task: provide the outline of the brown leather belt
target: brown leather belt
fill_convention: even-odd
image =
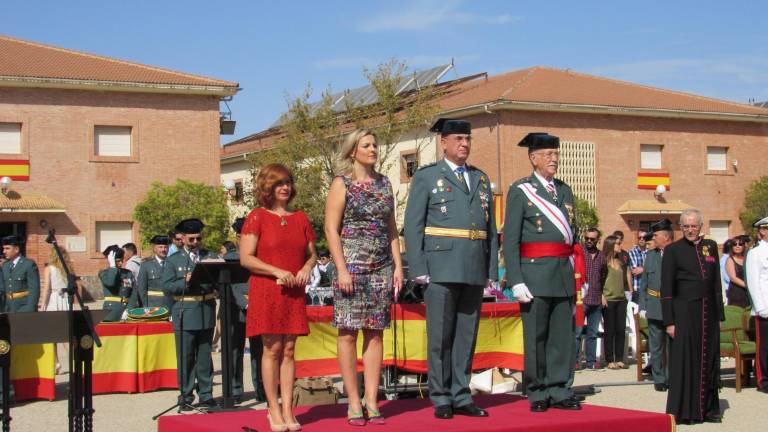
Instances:
[[[462,238],[472,240],[483,240],[487,239],[487,231],[482,230],[468,229],[443,228],[435,227],[426,227],[424,231],[425,235],[433,236],[457,238]]]
[[[210,300],[216,298],[216,293],[209,293],[209,294],[193,296],[173,296],[174,301],[189,301],[189,302],[193,301],[198,302]]]
[[[23,298],[28,296],[29,295],[29,291],[21,291],[17,292],[11,292],[6,294],[6,295],[8,299],[13,300]]]

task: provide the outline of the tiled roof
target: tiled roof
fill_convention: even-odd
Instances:
[[[443,109],[447,111],[495,101],[508,101],[644,109],[756,115],[768,116],[768,110],[759,107],[658,88],[554,68],[537,66],[463,83],[461,90],[443,99],[439,103]]]
[[[0,77],[32,78],[125,83],[138,83],[154,85],[201,86],[238,88],[238,83],[209,78],[116,59],[71,50],[0,35]]]
[[[5,194],[0,194],[0,212],[62,212],[66,210],[65,206],[57,200],[46,196],[33,193],[25,193],[21,195],[13,190]]]
[[[628,200],[617,209],[618,214],[624,215],[633,214],[679,214],[686,209],[692,208],[692,206],[680,200],[672,200],[663,202],[655,200]]]

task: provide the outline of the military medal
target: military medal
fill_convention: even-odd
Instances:
[[[440,210],[444,215],[447,214],[447,207],[443,205],[443,206],[440,207]]]
[[[451,191],[452,193],[452,189],[449,185],[446,189],[446,191],[450,193]]]
[[[533,205],[531,201],[528,201],[527,204],[528,206],[532,206]]]
[[[437,192],[437,188],[433,188],[431,192],[434,194],[438,193]]]
[[[438,179],[436,183],[437,187],[442,188],[444,185],[444,181],[442,179]]]
[[[537,225],[537,232],[541,233],[542,232],[543,232],[542,224],[542,220],[541,219],[537,219],[536,223]]]

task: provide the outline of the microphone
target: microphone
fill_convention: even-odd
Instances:
[[[56,243],[55,233],[55,229],[54,228],[50,228],[52,229],[49,229],[48,234],[45,240],[45,242],[51,244]]]

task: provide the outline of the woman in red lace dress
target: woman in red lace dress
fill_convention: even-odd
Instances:
[[[288,205],[296,193],[290,171],[281,164],[270,164],[261,169],[256,179],[255,194],[260,207],[253,210],[248,216],[241,232],[241,265],[251,271],[246,326],[247,337],[261,336],[264,347],[262,359],[262,377],[268,405],[268,417],[273,431],[300,430],[300,425],[293,414],[292,397],[295,373],[294,350],[297,336],[309,334],[305,302],[305,287],[309,282],[311,271],[316,261],[315,234],[305,213],[290,209]],[[283,406],[278,404],[278,383]]]

